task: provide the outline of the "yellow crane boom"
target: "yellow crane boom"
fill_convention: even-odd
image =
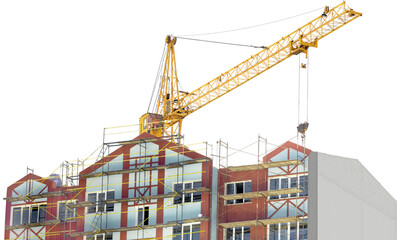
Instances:
[[[345,2],[331,9],[325,6],[324,13],[320,16],[254,55],[195,90],[189,93],[179,91],[176,69],[174,46],[176,42],[176,38],[167,37],[166,41],[167,45],[167,54],[163,72],[161,85],[155,114],[151,113],[144,114],[140,119],[140,132],[148,132],[160,137],[163,136],[169,136],[180,135],[181,131],[182,121],[185,117],[240,86],[262,73],[292,56],[302,53],[307,53],[309,47],[317,47],[318,41],[333,32],[362,15],[362,13],[357,12],[347,6]]]

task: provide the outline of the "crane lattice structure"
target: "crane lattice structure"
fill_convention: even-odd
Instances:
[[[147,132],[159,137],[166,136],[170,137],[181,135],[182,122],[185,117],[240,86],[292,56],[302,53],[307,53],[309,48],[318,46],[318,41],[333,32],[362,15],[362,13],[357,12],[347,6],[345,2],[331,9],[325,7],[323,14],[276,42],[227,71],[200,87],[190,93],[179,91],[174,48],[177,40],[175,37],[167,36],[166,41],[167,45],[167,49],[159,93],[157,97],[156,113],[146,113],[140,119],[140,133]]]

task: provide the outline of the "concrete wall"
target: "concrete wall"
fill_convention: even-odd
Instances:
[[[309,240],[332,240],[336,239],[361,240],[380,239],[397,240],[397,202],[365,168],[358,160],[312,152],[309,158],[309,221],[308,225],[309,233]]]

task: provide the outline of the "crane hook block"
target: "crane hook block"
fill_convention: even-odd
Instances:
[[[324,15],[326,16],[329,12],[329,6],[325,6],[323,14]]]
[[[298,132],[302,134],[304,136],[306,131],[307,131],[309,124],[309,123],[305,121],[304,123],[299,124],[297,128]]]

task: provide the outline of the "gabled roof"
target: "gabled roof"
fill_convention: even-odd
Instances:
[[[193,159],[206,158],[201,154],[190,150],[185,146],[176,144],[170,141],[164,140],[151,134],[147,133],[143,133],[138,136],[129,142],[128,141],[124,143],[124,146],[122,146],[117,149],[94,164],[88,167],[84,170],[79,173],[82,174],[88,174],[93,172],[111,161],[115,158],[124,153],[129,151],[129,149],[136,145],[138,145],[142,139],[142,143],[146,142],[150,142],[159,146],[159,152],[163,151],[166,149],[168,149],[190,158]]]
[[[7,197],[11,197],[12,193],[13,190],[15,189],[19,186],[26,183],[26,181],[27,181],[31,180],[36,181],[45,185],[52,189],[55,188],[56,188],[56,183],[46,178],[43,178],[37,175],[30,173],[28,174],[17,181],[9,186],[8,185],[7,192]]]
[[[311,150],[309,149],[292,142],[288,141],[286,142],[272,151],[268,154],[263,157],[263,162],[268,161],[274,157],[279,154],[286,149],[293,149],[298,151],[299,152],[306,154],[307,157],[311,152]]]

